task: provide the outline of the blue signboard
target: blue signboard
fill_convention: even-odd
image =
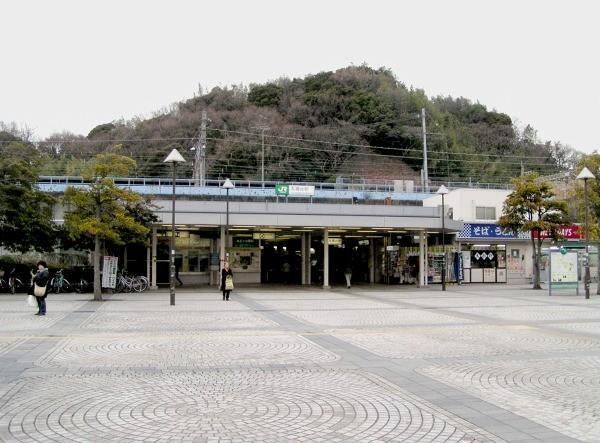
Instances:
[[[454,252],[454,269],[456,281],[459,282],[463,281],[464,279],[463,269],[462,254],[458,252]]]
[[[491,223],[486,224],[482,223],[464,223],[463,229],[458,236],[459,239],[479,239],[477,238],[486,239],[494,238],[503,239],[524,239],[529,238],[529,233],[517,235],[512,231],[497,224]]]

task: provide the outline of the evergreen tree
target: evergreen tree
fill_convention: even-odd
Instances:
[[[569,222],[567,214],[567,207],[566,202],[557,199],[550,183],[539,180],[538,173],[529,173],[523,176],[513,179],[514,191],[509,194],[504,204],[503,211],[499,224],[510,229],[514,232],[530,232],[533,251],[534,272],[533,289],[541,289],[540,278],[540,267],[543,241],[546,237],[556,239],[560,238],[560,228]]]
[[[142,242],[146,239],[149,232],[149,226],[155,219],[143,197],[132,191],[118,187],[110,177],[119,176],[126,176],[135,166],[135,161],[128,157],[120,155],[114,152],[108,152],[103,154],[99,154],[84,173],[84,178],[91,180],[91,184],[86,188],[70,187],[65,191],[64,202],[66,210],[65,217],[65,224],[71,238],[92,237],[94,242],[93,264],[94,270],[94,300],[102,300],[100,270],[101,242],[106,241],[118,245],[128,242]]]

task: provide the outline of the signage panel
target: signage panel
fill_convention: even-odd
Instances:
[[[468,269],[471,268],[471,252],[469,251],[462,251],[462,257],[463,267],[464,269]]]
[[[118,257],[108,256],[104,256],[103,264],[102,277],[102,288],[116,288],[116,284],[118,265]]]
[[[233,247],[236,248],[254,248],[258,247],[258,243],[256,239],[249,238],[245,237],[234,237],[232,241]]]
[[[315,191],[315,187],[314,186],[306,185],[289,185],[289,195],[292,196],[313,196]]]
[[[276,184],[275,189],[275,191],[276,195],[281,196],[288,196],[289,194],[289,186],[285,184]]]
[[[315,187],[310,185],[296,185],[280,184],[276,184],[275,188],[275,192],[277,196],[297,196],[299,197],[314,196],[315,191]]]
[[[583,239],[584,237],[583,233],[579,225],[572,225],[568,226],[564,226],[560,228],[559,232],[561,236],[565,239],[570,240],[576,240]],[[541,238],[544,239],[550,238],[549,231],[541,231]],[[533,231],[533,238],[539,238],[538,233]]]
[[[570,252],[550,251],[550,269],[549,294],[552,295],[552,289],[570,288],[574,288],[578,290],[578,256],[577,252]]]
[[[479,239],[477,238],[486,239],[494,238],[503,239],[526,239],[530,238],[529,233],[520,233],[517,235],[510,230],[493,223],[464,223],[463,229],[458,236],[459,239]]]
[[[260,240],[271,240],[275,239],[275,233],[267,232],[258,232],[253,233],[253,239]]]

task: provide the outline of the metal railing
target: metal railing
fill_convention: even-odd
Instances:
[[[443,184],[450,189],[472,188],[477,189],[492,189],[511,190],[513,185],[505,183],[484,183],[431,181],[429,187],[429,192],[425,192],[423,187],[409,180],[391,181],[387,180],[375,181],[361,181],[328,183],[322,182],[304,182],[286,181],[285,184],[296,185],[309,185],[314,186],[315,190],[324,191],[336,191],[404,193],[425,193],[434,194],[439,186]],[[129,187],[142,186],[172,187],[172,179],[167,177],[110,177],[116,184]],[[39,176],[39,183],[68,185],[89,184],[90,182],[79,176]],[[263,182],[254,180],[232,180],[237,188],[263,189]],[[176,187],[197,187],[193,178],[176,179]],[[204,188],[217,188],[221,187],[225,179],[206,179]],[[264,188],[271,189],[284,181],[265,181]]]

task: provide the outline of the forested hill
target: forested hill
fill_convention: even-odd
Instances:
[[[516,129],[510,116],[464,98],[440,97],[428,98],[425,91],[404,86],[388,69],[373,69],[366,66],[351,66],[332,72],[324,72],[296,79],[283,78],[269,83],[213,89],[155,114],[152,118],[113,122],[97,126],[85,137],[64,133],[51,137],[40,145],[55,159],[47,166],[56,173],[77,173],[78,159],[90,156],[112,145],[121,144],[123,153],[133,156],[138,162],[138,175],[153,176],[167,174],[162,161],[171,148],[177,148],[189,161],[181,171],[191,177],[193,153],[190,149],[198,138],[202,111],[208,111],[207,145],[207,176],[243,179],[260,179],[261,137],[264,133],[266,179],[282,180],[334,181],[338,177],[353,178],[418,179],[423,159],[420,111],[426,108],[429,169],[429,177],[456,181],[505,182],[525,169],[548,174],[558,172],[570,167],[578,153],[557,143],[540,143],[531,127]]]

